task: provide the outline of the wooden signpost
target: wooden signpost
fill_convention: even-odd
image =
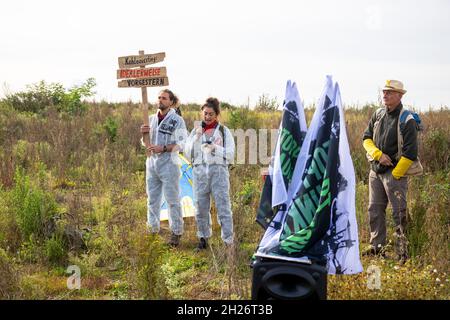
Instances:
[[[117,71],[117,79],[125,79],[118,82],[118,87],[123,88],[134,87],[141,88],[142,96],[142,106],[144,125],[149,126],[148,105],[147,87],[153,87],[168,86],[169,82],[166,69],[165,67],[156,67],[146,68],[145,66],[157,63],[163,61],[165,57],[165,53],[145,54],[143,50],[139,50],[139,55],[126,56],[118,58],[119,69]],[[147,132],[143,137],[144,143],[147,147],[150,143],[150,137]]]

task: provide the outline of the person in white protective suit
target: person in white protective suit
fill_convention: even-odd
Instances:
[[[196,250],[207,249],[207,242],[212,233],[210,207],[211,209],[211,194],[214,199],[216,206],[219,223],[221,227],[221,236],[226,245],[231,245],[233,242],[233,223],[229,192],[230,187],[228,166],[233,162],[235,150],[235,145],[233,137],[229,129],[218,122],[218,117],[220,113],[219,101],[215,98],[208,98],[206,102],[201,109],[203,121],[201,123],[197,122],[186,142],[184,153],[191,160],[193,167],[194,188],[196,211],[197,234],[199,241]]]
[[[168,206],[169,218],[169,225],[172,233],[168,244],[175,247],[179,245],[181,236],[183,233],[183,221],[180,200],[180,192],[179,181],[181,173],[179,163],[178,151],[183,149],[187,134],[185,123],[182,117],[179,116],[174,109],[178,103],[178,99],[171,90],[165,89],[159,93],[158,100],[158,111],[153,115],[149,117],[149,126],[142,125],[141,130],[142,134],[148,132],[150,136],[150,143],[147,150],[150,155],[146,161],[146,189],[148,200],[147,223],[153,233],[159,233],[160,227],[160,214],[162,197],[163,193]]]

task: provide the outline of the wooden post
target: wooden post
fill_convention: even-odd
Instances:
[[[149,126],[148,102],[147,88],[142,86],[141,90],[142,94],[142,101],[143,121],[144,125]],[[150,134],[148,133],[144,133],[143,136],[143,141],[145,146],[148,147],[150,144]],[[140,50],[138,55],[144,55],[144,50]],[[146,149],[146,153],[148,157],[150,154]],[[141,66],[140,69],[145,68],[145,66]]]

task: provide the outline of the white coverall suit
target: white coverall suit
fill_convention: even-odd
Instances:
[[[178,151],[174,152],[165,152],[157,154],[152,154],[146,161],[146,189],[148,197],[148,202],[147,222],[153,232],[159,232],[160,228],[160,214],[162,195],[163,193],[168,206],[169,218],[169,225],[172,232],[177,235],[183,234],[183,221],[180,200],[180,192],[179,181],[181,173]],[[150,117],[150,143],[161,146],[173,144],[177,144],[182,149],[186,140],[187,132],[184,120],[171,108],[159,125],[157,113]]]
[[[235,150],[234,138],[228,128],[223,127],[225,138],[223,137],[219,129],[220,123],[214,130],[213,136],[209,137],[204,133],[198,138],[195,128],[191,133],[187,140],[185,147],[185,155],[191,160],[193,167],[193,173],[196,211],[197,233],[197,237],[207,239],[211,237],[212,232],[210,211],[211,203],[210,197],[213,196],[216,205],[219,223],[221,227],[221,238],[227,244],[233,244],[233,224],[231,206],[229,192],[230,186],[228,164],[233,163]],[[207,141],[216,144],[215,150],[211,152],[205,148]],[[225,139],[225,149],[223,142]]]

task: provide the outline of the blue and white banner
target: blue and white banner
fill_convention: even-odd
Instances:
[[[179,153],[178,155],[181,173],[179,182],[180,190],[180,201],[182,212],[183,218],[195,216],[195,194],[193,188],[193,168],[190,162],[183,155]],[[169,220],[170,214],[169,216],[168,206],[163,194],[160,216],[160,221]]]
[[[292,201],[288,201],[287,210],[282,217],[277,217],[281,223],[281,228],[275,232],[269,226],[258,250],[257,255],[272,256],[279,259],[287,258],[292,259],[298,258],[300,263],[306,258],[312,260],[327,262],[328,274],[352,274],[362,272],[362,267],[359,257],[358,231],[355,210],[355,176],[347,138],[343,108],[338,84],[333,83],[331,76],[328,76],[324,90],[314,115],[296,163],[295,173],[292,179],[292,188],[297,187],[294,193],[287,192]],[[268,235],[272,235],[270,241],[264,238]],[[278,236],[277,241],[273,240],[274,235]]]

